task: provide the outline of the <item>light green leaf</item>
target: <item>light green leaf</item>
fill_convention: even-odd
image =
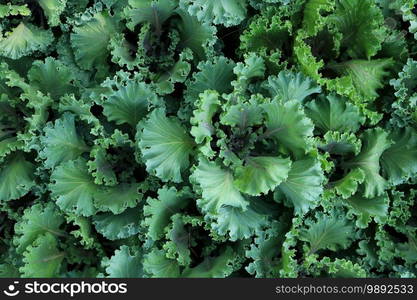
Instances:
[[[358,93],[362,95],[367,99],[375,99],[378,95],[377,90],[381,88],[385,85],[384,78],[390,73],[386,70],[393,65],[393,60],[391,59],[358,60],[353,60],[335,64],[328,65],[327,67],[333,70],[340,75],[344,75],[351,79],[352,82]]]
[[[268,82],[263,85],[269,90],[271,97],[277,97],[284,102],[295,100],[301,103],[305,99],[309,96],[321,92],[321,87],[319,86],[308,77],[305,76],[301,73],[295,73],[288,71],[282,71],[276,76],[271,76],[268,78]]]
[[[323,137],[323,141],[320,142],[319,148],[331,154],[344,155],[349,154],[353,154],[358,155],[362,147],[362,143],[360,139],[356,137],[355,133],[350,133],[349,131],[345,132],[333,131],[328,131]]]
[[[93,200],[98,188],[93,182],[93,179],[88,172],[85,159],[80,158],[79,159],[63,163],[54,169],[51,176],[51,183],[49,187],[52,196],[56,201],[57,205],[64,211],[72,212],[78,215],[89,216],[93,215],[96,210],[93,204]]]
[[[104,109],[103,114],[107,117],[109,121],[113,121],[119,125],[125,123],[127,123],[135,128],[139,121],[146,116],[150,105],[156,102],[157,96],[149,87],[149,86],[142,82],[128,81],[126,85],[122,85],[115,91],[108,95],[105,95],[106,99],[103,104]]]
[[[234,62],[224,57],[216,57],[214,61],[200,62],[198,66],[199,71],[195,72],[192,79],[187,84],[186,98],[193,103],[199,96],[199,94],[207,90],[214,90],[221,94],[230,92],[232,88],[231,82],[234,80],[235,76],[233,72],[233,69],[235,66]]]
[[[374,198],[368,198],[361,196],[360,192],[347,199],[347,203],[353,208],[354,213],[358,215],[358,219],[356,225],[359,227],[365,228],[371,220],[373,216],[378,223],[385,223],[388,216],[389,199],[386,193]]]
[[[119,249],[115,251],[114,255],[109,259],[103,261],[103,267],[105,268],[108,278],[142,278],[143,276],[142,255],[140,249],[133,248],[123,245]]]
[[[327,14],[328,14],[334,10],[335,6],[335,2],[332,0],[308,0],[305,5],[304,11],[303,28],[308,31],[309,34],[314,35],[317,31],[317,30],[321,28],[324,22],[322,21],[326,19],[322,17]]]
[[[249,273],[259,278],[277,278],[279,274],[279,258],[281,251],[280,249],[284,240],[286,231],[285,230],[285,226],[277,222],[271,224],[270,228],[258,232],[254,242],[250,245],[250,249],[246,250],[246,257],[247,257],[253,260],[246,268]]]
[[[12,5],[10,2],[6,4],[0,4],[0,19],[1,19],[8,16],[19,16],[17,15],[25,16],[29,16],[31,13],[30,9],[28,8],[27,4],[21,5]]]
[[[343,38],[341,42],[342,47],[347,47],[347,53],[353,58],[364,58],[368,59],[376,54],[381,48],[381,44],[386,34],[384,28],[384,19],[380,9],[373,0],[341,0],[336,2],[337,4],[333,16],[329,18],[335,24],[337,29],[343,34]]]
[[[157,93],[160,95],[167,95],[172,93],[175,89],[175,83],[182,83],[186,81],[191,71],[191,65],[190,61],[194,58],[191,49],[185,49],[179,54],[179,58],[175,64],[169,69],[157,75],[155,81]]]
[[[114,214],[118,214],[124,212],[127,208],[131,208],[136,206],[138,202],[142,200],[142,194],[138,191],[141,186],[137,183],[122,183],[118,185],[113,187],[108,187],[97,190],[94,196],[94,204],[98,211],[102,211],[105,212],[109,211]]]
[[[216,42],[216,27],[205,24],[198,21],[195,17],[191,16],[183,10],[177,10],[182,20],[177,25],[179,30],[180,38],[179,45],[181,49],[191,49],[193,53],[195,58],[202,60],[207,58],[212,55],[214,51],[212,50],[213,46]]]
[[[36,51],[44,51],[51,44],[53,40],[53,36],[51,32],[40,29],[35,26],[21,22],[21,23],[10,32],[5,35],[5,37],[0,37],[0,56],[4,56],[13,59],[18,59],[24,56],[29,55]]]
[[[108,160],[108,155],[107,150],[101,146],[94,146],[90,152],[90,157],[94,160],[89,160],[87,163],[89,172],[94,178],[94,183],[99,185],[114,186],[118,184],[117,177],[112,165]]]
[[[127,238],[134,235],[138,233],[140,229],[139,226],[141,214],[140,209],[136,208],[128,208],[123,213],[115,215],[112,213],[108,213],[98,214],[93,217],[93,222],[95,227],[97,231],[105,237],[110,240],[115,240]]]
[[[191,261],[191,252],[189,248],[197,245],[193,238],[191,234],[192,229],[189,229],[185,226],[187,225],[184,221],[181,214],[176,214],[172,216],[172,225],[168,229],[166,235],[167,242],[163,245],[163,249],[167,252],[166,254],[167,258],[176,259],[180,265],[185,266],[190,265]]]
[[[286,51],[292,42],[293,25],[288,19],[288,15],[279,8],[281,7],[275,7],[272,9],[267,9],[260,14],[256,14],[244,28],[246,28],[240,36],[240,43],[239,52],[242,54],[254,53],[264,59],[267,72],[270,74],[276,74],[287,66],[288,62],[285,56]]]
[[[216,216],[211,224],[212,230],[223,237],[227,235],[230,241],[235,241],[241,239],[245,239],[249,238],[254,235],[256,231],[261,229],[261,227],[267,225],[267,221],[265,216],[261,214],[256,211],[250,206],[244,210],[238,207],[228,206],[224,206],[219,208]]]
[[[153,251],[145,255],[143,264],[144,270],[154,278],[176,278],[180,277],[179,265],[176,260],[169,259],[165,256],[165,252],[162,250],[154,249]]]
[[[66,8],[67,0],[39,0],[38,2],[41,7],[43,10],[48,20],[48,24],[51,26],[57,26],[61,23],[60,16]]]
[[[233,271],[233,265],[237,258],[232,248],[228,247],[217,257],[206,257],[204,261],[195,267],[193,268],[186,268],[180,276],[187,278],[224,278],[230,275]]]
[[[398,256],[404,259],[408,265],[409,264],[414,265],[417,260],[417,240],[415,232],[411,233],[411,232],[407,235],[408,241],[405,243],[401,243],[397,244],[396,251]]]
[[[261,105],[265,99],[257,95],[253,95],[247,102],[239,101],[240,103],[234,105],[230,105],[220,117],[220,122],[225,125],[230,126],[236,126],[242,131],[247,129],[248,127],[262,124],[264,112]]]
[[[395,91],[396,100],[392,104],[392,118],[391,122],[396,126],[404,127],[409,124],[414,125],[417,120],[417,104],[417,96],[416,92],[417,84],[417,61],[413,60],[412,58],[408,58],[407,63],[403,67],[402,71],[398,73],[398,78],[390,80],[390,85],[394,87]]]
[[[215,129],[212,123],[212,119],[220,107],[220,102],[218,92],[208,90],[202,93],[196,103],[196,108],[193,113],[193,117],[189,120],[192,125],[190,133],[194,137],[197,144],[204,144],[201,150],[206,156],[210,157],[214,156],[214,152],[211,147],[210,143],[215,132]]]
[[[386,181],[380,174],[380,159],[383,152],[390,147],[391,143],[388,138],[388,134],[380,128],[368,129],[362,134],[361,138],[363,146],[360,154],[346,163],[345,166],[351,169],[358,168],[362,169],[365,172],[364,189],[365,187],[364,196],[368,198],[372,198],[382,194],[387,185]]]
[[[32,87],[37,87],[40,91],[46,95],[50,95],[54,100],[58,100],[61,97],[67,94],[78,94],[77,88],[74,84],[77,80],[73,70],[60,61],[48,56],[43,63],[43,61],[35,61],[28,73],[28,78]]]
[[[348,131],[355,132],[358,130],[365,120],[365,118],[361,115],[357,106],[350,103],[348,99],[331,94],[326,97],[322,96],[317,99],[312,101],[307,104],[306,114],[313,121],[316,126],[322,133],[326,133],[328,131],[335,131],[344,132]]]
[[[90,219],[82,216],[78,216],[74,214],[66,214],[65,216],[67,224],[71,224],[72,229],[69,233],[76,238],[85,249],[91,249],[95,248],[101,250],[97,242],[96,235],[92,226]]]
[[[246,165],[237,168],[235,174],[235,178],[234,185],[242,192],[253,196],[260,195],[261,193],[265,194],[272,190],[282,182],[287,179],[291,164],[291,160],[287,158],[285,159],[277,157],[268,157],[248,157],[246,161]]]
[[[59,251],[57,247],[57,242],[55,237],[49,233],[45,233],[44,235],[40,235],[34,242],[32,246],[28,246],[23,255],[24,266],[19,269],[22,274],[22,277],[31,278],[52,278],[58,276],[61,263],[65,255],[65,253]]]
[[[143,209],[145,218],[144,224],[148,229],[147,235],[154,240],[157,240],[163,237],[165,227],[169,224],[171,215],[172,216],[187,206],[192,195],[188,188],[178,191],[173,187],[169,188],[165,187],[158,190],[158,199],[148,198],[146,204]]]
[[[352,224],[350,224],[346,218],[341,218],[334,214],[332,215],[316,214],[316,221],[308,222],[308,227],[300,229],[300,239],[309,243],[310,247],[309,255],[323,249],[329,249],[336,252],[339,249],[344,249],[349,246],[353,237],[352,234],[354,231]]]
[[[381,165],[386,176],[390,183],[397,185],[402,183],[410,178],[414,178],[417,173],[417,135],[414,129],[407,127],[403,129],[395,129],[388,137],[395,143],[385,151],[384,151],[381,157]]]
[[[246,12],[247,0],[180,0],[180,7],[187,10],[189,14],[197,17],[200,22],[205,23],[213,23],[217,25],[221,24],[227,27],[237,25],[244,20],[246,16]]]
[[[197,203],[202,210],[211,214],[216,214],[220,207],[225,206],[230,206],[240,208],[244,210],[247,207],[248,203],[235,186],[232,173],[223,169],[214,162],[209,162],[205,159],[200,159],[199,164],[192,175],[192,180],[200,185],[202,192],[202,199],[199,199]]]
[[[312,136],[314,127],[311,120],[306,117],[298,101],[293,100],[283,103],[274,99],[271,103],[263,105],[264,110],[267,115],[266,120],[267,131],[263,136],[275,139],[279,146],[282,146],[289,150],[297,157],[302,157],[308,149],[308,138]]]
[[[151,172],[164,181],[182,182],[181,174],[189,165],[189,158],[194,146],[194,142],[181,125],[177,118],[167,117],[163,109],[155,109],[151,114],[149,118],[143,125],[143,131],[138,134],[138,144],[143,156],[148,172]]]
[[[108,46],[112,35],[116,33],[116,25],[111,16],[104,12],[97,13],[89,20],[84,24],[74,27],[74,33],[71,34],[71,42],[76,60],[80,67],[86,70],[89,70],[94,67],[101,68],[107,64],[107,58],[110,53]]]
[[[309,275],[315,277],[319,277],[344,278],[365,278],[369,277],[367,273],[362,264],[354,263],[350,260],[342,259],[337,258],[333,260],[325,255],[321,260],[318,261],[316,256],[315,258],[310,257],[311,260],[310,265],[311,263]]]
[[[58,211],[53,203],[49,203],[44,206],[40,204],[36,204],[33,206],[26,209],[21,220],[15,225],[15,231],[16,235],[14,239],[14,244],[17,246],[16,251],[21,253],[41,235],[47,233],[57,236],[63,236],[64,234],[59,228],[64,221],[63,217]]]
[[[6,161],[2,163],[0,170],[0,201],[6,201],[18,199],[28,193],[35,184],[34,180],[34,176],[35,166],[30,162],[25,159],[22,153],[15,153],[10,156]]]
[[[358,187],[365,179],[365,173],[360,167],[349,172],[346,176],[332,184],[337,193],[337,194],[341,195],[344,199],[348,198],[353,195],[357,191]]]
[[[66,95],[60,98],[60,102],[57,110],[61,113],[69,112],[75,114],[80,120],[84,121],[92,126],[93,128],[91,131],[92,134],[96,135],[103,130],[103,128],[98,118],[95,117],[91,112],[91,103],[86,103],[87,101],[75,98],[74,95]]]
[[[139,24],[149,23],[152,24],[157,33],[160,34],[162,29],[161,28],[162,24],[171,16],[173,15],[177,6],[176,1],[154,0],[129,0],[128,2],[129,6],[124,9],[124,13],[129,21],[127,25],[133,31],[135,26]]]
[[[77,132],[75,125],[75,116],[66,112],[61,118],[56,120],[54,124],[49,123],[44,129],[45,135],[40,138],[42,149],[39,154],[41,158],[45,159],[44,165],[48,168],[52,168],[61,163],[78,158],[82,153],[87,152],[89,148],[81,137]]]
[[[245,59],[244,58],[244,63],[240,62],[236,64],[236,66],[233,70],[237,77],[237,80],[232,83],[234,90],[241,93],[245,92],[251,82],[259,78],[263,78],[266,70],[265,62],[263,58],[255,53],[251,52],[244,55]]]
[[[294,208],[295,212],[298,214],[303,214],[313,207],[317,206],[319,198],[323,191],[322,183],[324,178],[323,172],[319,162],[309,157],[308,159],[300,160],[293,162],[292,166],[288,174],[288,178],[277,187],[285,195],[287,200]]]

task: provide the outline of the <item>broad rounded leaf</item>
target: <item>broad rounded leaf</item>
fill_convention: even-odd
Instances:
[[[17,251],[21,253],[41,235],[47,233],[57,236],[62,236],[65,234],[59,229],[64,221],[63,216],[59,212],[53,203],[50,203],[45,206],[38,204],[28,208],[24,212],[22,219],[15,225],[15,231],[17,235],[14,240],[14,242],[17,247]]]
[[[51,183],[49,187],[52,193],[52,197],[56,200],[57,205],[64,211],[73,212],[79,215],[90,216],[94,214],[96,210],[93,204],[94,196],[98,189],[88,171],[85,160],[80,158],[76,160],[64,163],[54,169],[51,176]]]
[[[365,180],[365,173],[360,167],[349,172],[346,176],[339,180],[333,183],[332,184],[337,193],[346,199],[356,193],[357,190],[359,185]]]
[[[261,193],[265,194],[272,190],[282,182],[287,179],[291,165],[291,161],[287,158],[285,159],[277,157],[248,157],[245,166],[236,168],[235,185],[240,191],[250,195],[260,195]]]
[[[304,155],[308,147],[308,138],[312,136],[314,127],[310,119],[306,117],[298,101],[293,100],[283,103],[274,99],[273,102],[263,105],[267,118],[266,122],[267,130],[264,136],[272,138],[276,140],[278,144],[283,146],[292,152],[295,156],[300,157]]]
[[[165,187],[158,190],[158,199],[148,198],[143,210],[145,218],[144,224],[148,229],[148,236],[155,240],[157,240],[163,236],[165,227],[169,224],[171,216],[175,214],[188,205],[191,195],[188,189],[178,191],[173,187],[169,188]]]
[[[141,214],[139,208],[129,208],[120,214],[116,215],[110,213],[98,214],[93,216],[93,222],[96,229],[99,233],[110,240],[115,240],[124,239],[129,237],[138,233],[140,229],[139,228],[140,218]]]
[[[231,206],[223,206],[218,211],[218,215],[214,219],[213,223],[211,224],[212,230],[218,234],[223,236],[227,235],[231,241],[235,241],[241,239],[246,239],[251,237],[256,231],[261,229],[261,227],[267,225],[266,217],[259,213],[249,206],[245,211],[240,208]]]
[[[381,165],[390,183],[397,185],[413,177],[417,174],[417,134],[415,130],[407,127],[408,128],[394,130],[388,137],[394,142],[393,145],[383,152],[381,159]]]
[[[344,249],[349,245],[352,239],[353,226],[349,223],[347,219],[338,217],[337,215],[326,215],[318,214],[316,221],[308,223],[308,228],[302,228],[300,231],[300,239],[309,243],[310,247],[310,254],[322,249],[329,249],[335,251],[338,249]]]
[[[384,20],[381,11],[376,4],[375,1],[369,0],[343,0],[337,2],[336,9],[331,20],[341,32],[343,34],[342,45],[348,48],[347,53],[353,58],[364,58],[368,59],[376,54],[381,48],[381,44],[384,38]]]
[[[103,262],[103,268],[104,266],[107,274],[107,277],[112,278],[139,278],[143,277],[142,254],[138,249],[131,248],[125,245],[123,245],[118,249],[110,259]]]
[[[356,223],[358,227],[366,227],[370,221],[373,216],[376,221],[381,223],[386,221],[388,215],[389,199],[386,194],[373,198],[369,198],[363,197],[359,192],[353,196],[347,199],[347,203],[351,206],[354,213],[358,215],[358,220]]]
[[[40,29],[30,24],[26,24],[22,22],[3,38],[0,38],[0,55],[8,57],[12,59],[18,59],[24,56],[29,55],[36,51],[44,51],[51,44],[53,40],[53,36],[51,32]]]
[[[133,127],[136,127],[137,123],[148,113],[149,104],[156,102],[157,95],[145,84],[141,82],[130,81],[125,85],[120,86],[117,91],[115,91],[109,95],[106,95],[107,100],[103,104],[104,109],[103,114],[111,121],[113,121],[119,124],[127,123]]]
[[[282,71],[276,76],[270,76],[267,83],[265,85],[272,97],[277,97],[284,102],[295,100],[301,102],[309,96],[321,92],[321,88],[308,77],[305,76],[301,73],[295,73],[287,71]]]
[[[194,142],[184,129],[176,118],[167,117],[163,109],[156,109],[151,114],[149,118],[143,125],[143,130],[138,137],[138,144],[142,152],[148,171],[154,174],[164,181],[182,182],[181,172],[185,170],[189,165],[189,156],[194,146]]]
[[[155,249],[149,253],[145,255],[143,263],[144,270],[154,278],[178,278],[180,275],[179,266],[176,260],[171,259],[167,258],[163,250]]]
[[[193,75],[193,79],[188,82],[187,85],[186,97],[190,99],[193,102],[198,98],[199,94],[207,90],[215,90],[220,94],[232,91],[232,87],[231,83],[235,77],[233,70],[235,66],[234,62],[224,57],[216,57],[213,61],[201,62],[198,66],[199,71]]]
[[[95,14],[94,17],[87,21],[86,23],[74,28],[74,33],[71,34],[71,41],[77,63],[84,69],[88,70],[94,67],[102,67],[106,64],[106,60],[110,52],[108,49],[109,42],[111,37],[116,31],[116,26],[114,20],[107,13],[101,12]]]
[[[214,162],[209,162],[205,159],[201,159],[197,167],[192,175],[192,180],[198,183],[202,191],[202,199],[198,200],[198,204],[206,213],[215,214],[221,206],[229,206],[246,209],[248,203],[238,190],[234,184],[233,174],[231,172],[224,170]]]
[[[43,148],[40,152],[40,157],[45,158],[45,167],[52,168],[61,163],[78,158],[82,153],[87,152],[89,148],[81,137],[77,132],[75,125],[75,119],[74,115],[66,113],[62,117],[61,119],[57,119],[54,124],[49,124],[44,128],[45,135],[41,137],[41,143]]]
[[[168,18],[174,14],[176,6],[176,1],[154,0],[128,0],[129,6],[124,9],[125,14],[129,20],[128,26],[133,30],[136,25],[145,23],[149,23],[153,25],[156,29],[160,31],[160,27]]]
[[[322,183],[324,178],[322,169],[318,161],[310,158],[308,159],[295,161],[292,166],[288,174],[288,178],[282,183],[278,187],[279,190],[284,193],[289,203],[293,206],[296,213],[301,214],[305,213],[310,209],[317,206],[319,198],[323,191]]]
[[[45,233],[44,235],[40,235],[34,242],[32,246],[27,247],[27,248],[23,255],[24,266],[19,269],[23,277],[32,278],[52,278],[56,277],[59,273],[59,269],[62,261],[65,256],[65,252],[60,252],[57,247],[57,240],[53,235],[49,233]]]
[[[61,23],[60,16],[63,12],[65,9],[67,4],[67,0],[38,0],[39,4],[43,10],[45,15],[48,19],[48,22],[50,26],[56,26],[60,24]]]
[[[6,201],[18,199],[28,193],[31,188],[35,185],[35,182],[33,181],[34,177],[35,166],[24,158],[23,154],[19,153],[16,153],[11,155],[2,165],[0,169],[0,201]]]
[[[121,213],[128,208],[135,207],[138,202],[142,200],[143,195],[139,191],[140,184],[136,183],[122,183],[116,186],[108,187],[97,190],[94,196],[94,204],[98,211],[102,211],[106,212],[109,211],[115,214]]]
[[[208,90],[202,93],[196,103],[196,108],[193,113],[193,117],[189,120],[192,125],[190,133],[194,137],[197,144],[205,143],[205,146],[200,148],[202,152],[209,157],[211,157],[215,154],[210,145],[210,142],[215,132],[215,129],[212,123],[212,119],[220,107],[220,102],[218,92]]]
[[[237,257],[232,248],[228,247],[217,257],[206,257],[204,261],[198,265],[193,268],[186,268],[180,276],[187,278],[224,278],[230,275],[233,271],[234,262],[236,261]]]
[[[237,25],[246,17],[246,10],[247,0],[180,0],[180,6],[187,10],[191,15],[197,16],[198,20],[202,22],[207,22],[216,24],[220,24],[224,25],[228,27],[230,26]]]
[[[360,168],[365,172],[365,179],[363,184],[365,188],[364,195],[365,197],[370,198],[381,195],[386,187],[388,182],[380,175],[380,158],[384,151],[390,147],[391,143],[386,132],[380,128],[376,128],[374,129],[370,129],[364,132],[361,137],[363,145],[361,152],[358,156],[345,163],[345,166],[351,169]]]
[[[181,10],[178,11],[182,21],[178,23],[178,26],[180,34],[180,38],[179,45],[181,49],[191,49],[193,53],[196,58],[202,60],[207,58],[213,52],[212,48],[216,41],[215,37],[216,29],[215,27],[200,23],[196,18]]]
[[[356,132],[364,121],[364,117],[360,113],[357,107],[350,103],[348,99],[332,94],[325,97],[321,97],[308,103],[306,113],[308,117],[312,119],[317,128],[323,133],[330,131],[336,131],[345,132],[347,131]]]
[[[77,81],[73,70],[60,61],[48,56],[43,63],[43,61],[35,61],[28,73],[28,77],[30,81],[31,85],[38,87],[40,91],[46,95],[49,94],[54,100],[58,100],[61,97],[67,94],[78,94],[75,84]]]
[[[384,78],[390,73],[386,70],[393,65],[393,59],[375,59],[373,60],[354,60],[343,62],[338,64],[328,65],[328,67],[340,75],[348,76],[353,84],[358,93],[369,99],[375,99],[378,95],[377,90],[384,86]]]

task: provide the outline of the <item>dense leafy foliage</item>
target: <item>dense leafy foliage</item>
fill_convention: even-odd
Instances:
[[[417,5],[416,0],[79,0],[9,0],[0,5],[0,277],[417,277]]]

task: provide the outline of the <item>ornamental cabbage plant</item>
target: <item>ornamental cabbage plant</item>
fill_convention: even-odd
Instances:
[[[272,278],[299,277],[417,277],[417,2],[413,0],[82,0],[6,0],[0,3],[0,277],[57,277],[64,278],[121,277],[147,278],[178,277],[249,277]]]

